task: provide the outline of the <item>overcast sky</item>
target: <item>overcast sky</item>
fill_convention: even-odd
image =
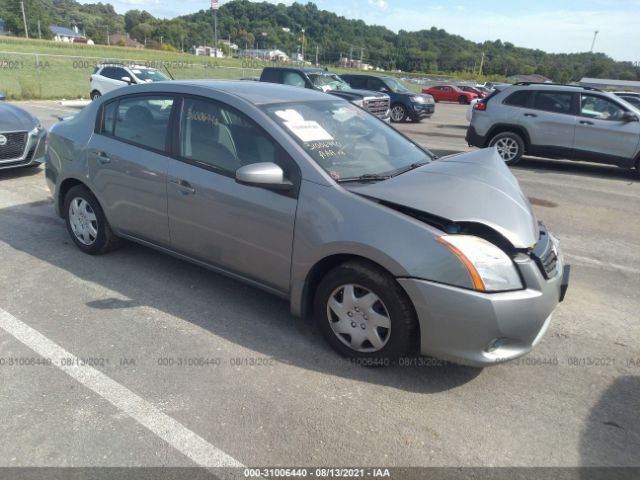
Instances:
[[[320,9],[328,10],[349,18],[357,18],[371,24],[383,25],[394,31],[427,29],[435,26],[477,42],[499,39],[524,47],[538,48],[548,52],[563,53],[589,51],[595,30],[599,31],[595,47],[596,51],[605,53],[617,60],[640,61],[640,0],[495,0],[491,1],[451,0],[314,0]],[[155,16],[169,18],[210,7],[210,0],[117,0],[112,2],[119,14],[131,9],[145,9]],[[290,0],[283,1],[269,0],[273,3],[292,4]],[[298,0],[304,5],[307,0]]]

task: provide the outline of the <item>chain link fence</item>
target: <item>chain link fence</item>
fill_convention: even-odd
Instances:
[[[156,68],[176,79],[238,79],[258,77],[268,62],[252,59],[238,61],[239,66],[221,65],[215,58],[205,57],[187,57],[183,60],[148,60],[108,57],[97,57],[0,51],[0,89],[11,99],[66,99],[89,98],[90,76],[99,63],[118,63],[126,65],[143,65]]]

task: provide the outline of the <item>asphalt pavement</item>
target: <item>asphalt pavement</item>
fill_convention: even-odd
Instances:
[[[84,256],[72,243],[61,220],[55,215],[42,168],[0,171],[0,431],[0,467],[33,466],[113,467],[144,466],[412,466],[527,467],[544,466],[640,466],[640,254],[640,183],[631,172],[608,166],[527,158],[513,170],[540,220],[559,238],[573,271],[569,290],[541,344],[527,358],[482,370],[427,361],[420,365],[373,369],[345,363],[325,344],[314,324],[290,315],[287,302],[256,289],[133,243],[106,256]],[[440,155],[471,150],[465,143],[464,105],[439,103],[434,118],[397,127]],[[48,126],[73,109],[50,102],[22,102]]]

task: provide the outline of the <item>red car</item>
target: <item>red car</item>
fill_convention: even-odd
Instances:
[[[456,102],[462,104],[468,104],[473,100],[479,98],[479,95],[471,92],[467,92],[454,85],[436,85],[423,89],[422,93],[431,94],[436,102],[443,101]]]
[[[487,94],[487,93],[475,87],[466,85],[459,85],[461,86],[457,87],[466,92],[473,93],[475,93],[480,98],[484,98]]]

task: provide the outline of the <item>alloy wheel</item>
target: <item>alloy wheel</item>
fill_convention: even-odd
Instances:
[[[78,241],[87,246],[91,245],[95,242],[98,235],[98,220],[90,204],[84,199],[80,197],[74,197],[70,203],[68,213],[70,226],[73,232]]]
[[[519,145],[514,139],[506,137],[508,138],[501,138],[496,141],[494,145],[497,148],[498,152],[504,161],[508,162],[516,158],[519,152]]]

